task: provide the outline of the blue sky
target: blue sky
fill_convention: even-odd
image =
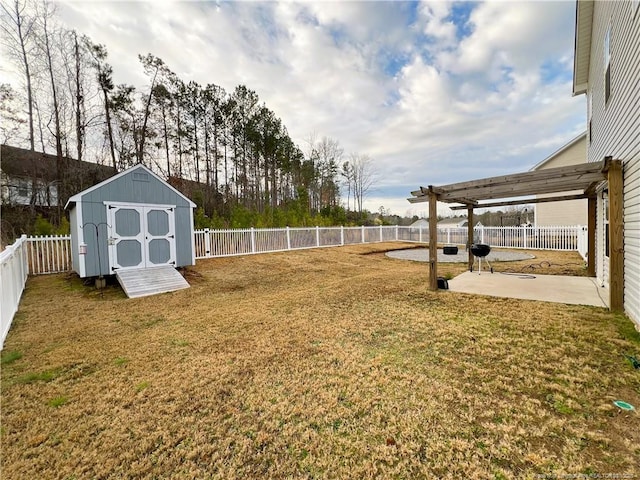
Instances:
[[[281,117],[294,140],[305,150],[310,135],[337,139],[346,152],[370,155],[378,178],[365,206],[377,211],[381,205],[399,215],[425,213],[427,205],[410,205],[405,198],[420,185],[449,183],[527,170],[586,129],[584,97],[571,98],[575,2],[300,2],[86,2],[60,0],[57,13],[67,27],[74,28],[107,46],[117,82],[144,86],[146,81],[136,55],[150,52],[164,60],[182,79],[220,85],[229,91],[241,83],[256,91],[262,100]]]

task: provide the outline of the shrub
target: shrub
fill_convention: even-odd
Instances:
[[[55,230],[53,225],[46,219],[41,216],[43,215],[38,214],[35,221],[34,226],[34,235],[39,236],[41,235],[46,236],[53,235]]]

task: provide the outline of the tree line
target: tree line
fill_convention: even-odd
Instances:
[[[336,139],[310,135],[304,150],[293,141],[281,119],[246,85],[238,85],[231,92],[214,83],[203,84],[182,79],[160,58],[152,54],[137,56],[148,81],[143,87],[115,83],[106,47],[75,31],[64,28],[56,20],[55,5],[49,1],[1,0],[4,51],[19,73],[20,85],[2,84],[0,88],[2,103],[2,142],[43,152],[54,151],[57,159],[59,209],[73,193],[65,159],[69,157],[110,165],[116,173],[140,162],[167,179],[176,178],[198,188],[195,199],[205,217],[229,219],[238,211],[268,216],[280,209],[295,211],[308,218],[322,213],[337,220],[351,210],[363,213],[363,201],[373,182],[372,160],[366,155],[352,154],[347,157]],[[346,190],[346,210],[341,201],[340,186]]]

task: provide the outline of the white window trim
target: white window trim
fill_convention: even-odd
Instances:
[[[605,35],[603,42],[603,51],[604,59],[603,78],[604,90],[603,88],[604,96],[604,104],[605,109],[611,96],[611,43],[612,23],[610,19]],[[609,94],[607,97],[607,72],[609,72],[609,81],[608,86]]]
[[[593,132],[592,127],[593,129],[592,123],[593,101],[593,91],[590,87],[587,93],[588,103],[587,108],[588,106],[588,125],[587,123],[588,131],[588,143],[590,144],[592,141]]]
[[[605,258],[609,258],[610,254],[609,250],[610,246],[609,241],[610,237],[609,224],[609,203],[608,190],[604,189],[602,193],[603,200],[602,205],[603,203],[603,224],[604,242],[603,255]]]

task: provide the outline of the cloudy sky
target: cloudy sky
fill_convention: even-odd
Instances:
[[[437,185],[527,170],[585,130],[585,97],[571,97],[575,3],[571,1],[462,3],[443,1],[405,2],[171,2],[158,0],[151,2],[58,1],[58,15],[65,24],[107,46],[117,83],[147,84],[136,55],[154,53],[184,80],[219,84],[229,92],[239,83],[250,87],[283,121],[292,137],[305,151],[305,141],[312,134],[338,139],[346,154],[353,152],[369,155],[374,161],[377,179],[365,207],[376,212],[381,205],[399,215],[426,213],[426,204],[411,205],[405,200],[417,186]]]

